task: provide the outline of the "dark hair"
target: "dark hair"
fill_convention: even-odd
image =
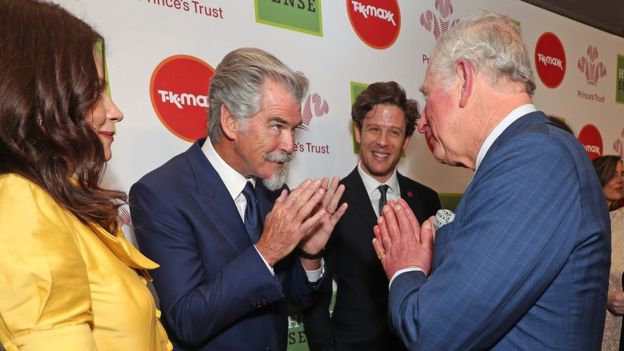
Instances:
[[[567,132],[574,136],[574,133],[571,128],[565,121],[563,118],[557,116],[551,115],[547,115],[547,116],[550,121],[554,126]]]
[[[47,191],[52,198],[86,224],[96,223],[113,233],[117,228],[117,206],[112,202],[116,199],[126,201],[125,193],[101,189],[98,184],[105,168],[105,158],[104,149],[97,135],[85,117],[96,104],[107,84],[98,76],[94,55],[97,43],[101,43],[104,51],[102,37],[87,24],[57,5],[47,2],[28,0],[0,0],[0,108],[0,174],[16,173],[35,183]]]
[[[406,123],[406,136],[408,137],[412,135],[415,129],[416,123],[420,115],[418,109],[418,104],[416,100],[411,99],[407,99],[405,91],[399,84],[393,81],[381,82],[372,83],[358,95],[352,107],[351,117],[358,129],[361,130],[365,116],[376,104],[386,104],[395,105],[402,109],[405,115]]]
[[[621,157],[614,155],[607,155],[596,158],[592,162],[592,163],[597,174],[601,187],[604,187],[610,180],[614,178],[616,171],[617,163],[622,161]]]

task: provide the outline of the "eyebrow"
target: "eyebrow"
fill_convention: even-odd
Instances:
[[[290,123],[281,117],[277,116],[272,116],[269,120],[269,122],[277,122],[283,125],[290,125]],[[298,123],[291,128],[296,128],[303,124],[300,122]]]

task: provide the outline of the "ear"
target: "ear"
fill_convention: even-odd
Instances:
[[[225,137],[231,140],[235,140],[237,135],[239,123],[237,119],[231,114],[226,106],[222,103],[220,110],[220,123],[223,134]]]
[[[354,123],[353,122],[353,127],[355,135],[356,140],[358,144],[361,144],[361,132],[359,127]]]
[[[459,59],[456,64],[456,68],[462,84],[459,105],[460,108],[464,108],[467,104],[472,92],[473,84],[473,69],[472,64],[468,61],[464,59]]]

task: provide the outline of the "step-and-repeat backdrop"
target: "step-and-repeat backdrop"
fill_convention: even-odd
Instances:
[[[193,140],[205,135],[208,86],[215,67],[226,53],[238,47],[251,46],[267,50],[310,79],[309,95],[303,100],[303,124],[297,132],[296,156],[290,167],[288,182],[293,187],[305,178],[347,174],[358,163],[349,111],[352,100],[368,83],[395,80],[406,88],[409,96],[424,102],[418,91],[436,39],[463,16],[482,9],[505,13],[520,24],[533,61],[538,89],[534,100],[539,109],[565,119],[592,158],[606,153],[624,155],[624,39],[602,32],[517,0],[138,0],[55,0],[97,28],[106,38],[108,75],[113,99],[126,115],[118,126],[111,160],[104,181],[106,185],[127,191],[140,177],[189,147]],[[451,205],[454,196],[463,193],[472,171],[440,165],[433,158],[423,137],[416,134],[399,168],[405,174],[443,193]],[[292,350],[305,350],[305,335],[297,318],[290,319],[289,342]]]

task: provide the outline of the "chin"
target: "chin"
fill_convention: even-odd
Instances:
[[[285,168],[280,168],[269,177],[263,179],[263,185],[268,189],[273,191],[278,190],[282,188],[286,181],[287,176],[287,172]]]

